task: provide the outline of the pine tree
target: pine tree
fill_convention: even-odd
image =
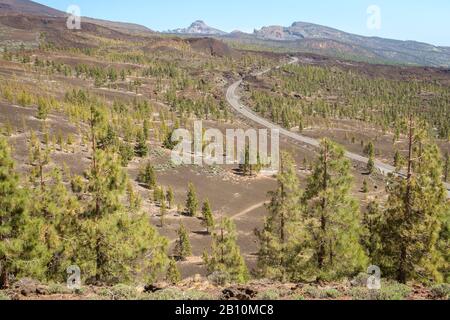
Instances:
[[[145,134],[141,131],[140,131],[137,136],[137,139],[135,149],[135,153],[137,157],[143,158],[147,156],[149,151],[147,144],[147,142],[145,138]]]
[[[90,214],[94,217],[102,218],[110,213],[114,212],[121,208],[120,196],[125,190],[127,183],[127,178],[126,174],[122,169],[116,155],[101,151],[97,151],[95,157],[96,161],[95,168],[93,165],[90,170],[86,175],[88,180],[87,188],[91,196],[90,209]]]
[[[174,256],[179,260],[183,261],[192,254],[192,249],[187,231],[183,224],[181,225],[177,232],[178,236],[174,250]]]
[[[292,263],[289,258],[295,237],[295,233],[299,232],[299,223],[300,195],[299,182],[294,163],[291,155],[284,153],[282,156],[282,164],[280,172],[277,177],[278,183],[278,187],[276,191],[269,193],[272,199],[268,206],[269,216],[266,218],[263,230],[257,232],[260,244],[258,256],[258,273],[261,277],[282,280],[287,280],[291,278],[290,270]]]
[[[165,200],[164,191],[162,187],[155,187],[155,189],[153,191],[153,201],[157,204],[161,205],[164,200]]]
[[[48,148],[44,149],[41,144],[41,141],[32,132],[30,142],[30,153],[29,157],[30,163],[34,168],[31,174],[31,179],[38,178],[42,189],[44,186],[44,170],[45,166],[49,164],[50,160],[50,152]]]
[[[387,190],[389,197],[383,216],[380,232],[380,236],[383,240],[383,245],[380,251],[380,260],[379,265],[383,267],[385,273],[396,278],[399,282],[404,283],[412,279],[433,279],[437,281],[442,281],[441,267],[444,264],[442,254],[438,249],[439,237],[442,230],[442,220],[448,213],[448,207],[446,203],[446,190],[442,181],[442,166],[438,146],[428,141],[424,142],[424,132],[410,115],[409,126],[407,167],[406,178],[392,176]]]
[[[375,169],[375,148],[373,143],[371,141],[365,148],[364,152],[365,152],[369,159],[367,164],[367,168],[368,174],[373,174]]]
[[[362,191],[363,193],[367,193],[369,192],[369,188],[367,180],[364,180],[363,183]]]
[[[150,127],[149,122],[146,118],[143,122],[143,132],[145,140],[149,140],[150,136],[149,137]]]
[[[157,185],[157,181],[155,172],[153,167],[149,161],[141,172],[138,177],[138,181],[141,183],[145,184],[149,189],[154,189]]]
[[[210,233],[211,228],[215,227],[214,226],[214,221],[213,216],[209,202],[208,198],[204,203],[202,209],[202,213],[203,219],[202,224],[206,229],[208,234],[209,233]]]
[[[167,192],[166,197],[168,203],[168,207],[170,210],[174,208],[174,204],[175,198],[174,193],[171,187],[169,187]]]
[[[131,182],[129,181],[127,185],[127,194],[128,206],[128,210],[131,212],[135,212],[140,210],[142,205],[142,199],[139,193],[135,191]]]
[[[45,121],[47,118],[50,110],[50,106],[47,100],[41,97],[39,97],[38,100],[38,105],[37,118]]]
[[[167,214],[167,209],[166,202],[164,199],[161,203],[160,210],[160,222],[161,228],[163,228],[165,224],[165,217]]]
[[[398,173],[399,172],[402,170],[402,169],[404,165],[404,161],[402,156],[398,150],[397,150],[394,156],[394,165]]]
[[[0,290],[9,287],[9,277],[11,273],[17,272],[20,268],[24,266],[22,253],[22,249],[25,245],[24,240],[24,234],[29,223],[29,218],[27,210],[26,197],[25,190],[20,188],[18,184],[19,180],[14,170],[14,163],[11,157],[11,151],[6,141],[0,137]]]
[[[379,236],[379,228],[382,216],[381,209],[378,202],[372,200],[368,205],[364,213],[363,218],[362,224],[363,230],[362,241],[363,245],[372,264],[378,261],[377,253],[378,253],[382,243],[382,240]]]
[[[167,271],[166,280],[173,285],[174,285],[178,284],[181,280],[181,275],[179,271],[175,260],[173,259],[171,259],[169,263],[169,266]]]
[[[188,187],[188,191],[186,205],[186,212],[187,216],[192,217],[193,217],[197,216],[198,206],[198,202],[196,192],[194,185],[191,182]]]
[[[63,182],[60,170],[55,169],[51,174],[51,178],[45,188],[37,188],[32,191],[33,202],[30,207],[30,213],[34,219],[36,234],[34,239],[38,240],[33,245],[33,250],[34,260],[41,262],[35,265],[35,269],[30,269],[28,274],[35,278],[61,282],[65,279],[65,269],[72,264],[71,259],[77,247],[73,245],[77,236],[78,224],[81,213],[81,207],[77,199],[69,193]]]
[[[350,173],[351,163],[346,159],[344,149],[324,138],[321,143],[319,158],[314,166],[312,174],[308,180],[308,184],[303,199],[305,207],[305,216],[309,238],[308,242],[312,253],[310,261],[303,268],[312,275],[324,279],[332,279],[362,271],[366,261],[366,257],[360,243],[360,216],[359,207],[356,200],[350,196],[352,182],[352,178]],[[305,255],[308,251],[303,248],[302,250]]]
[[[248,270],[237,243],[237,236],[234,223],[229,218],[224,218],[219,226],[217,231],[213,233],[213,238],[211,248],[211,254],[209,255],[206,251],[203,255],[203,259],[207,268],[209,273],[220,272],[228,274],[233,282],[240,283],[248,282],[249,276]]]
[[[96,160],[96,167],[92,166],[87,175],[87,195],[88,203],[83,214],[80,230],[77,237],[78,249],[75,253],[73,259],[78,266],[83,270],[87,278],[92,277],[95,281],[110,284],[116,283],[119,281],[126,282],[130,280],[134,273],[143,272],[152,282],[158,274],[164,271],[168,262],[166,252],[167,240],[160,237],[155,229],[150,224],[146,215],[141,212],[130,212],[122,204],[120,200],[123,198],[128,179],[120,164],[119,158],[115,155],[101,151],[97,151]]]

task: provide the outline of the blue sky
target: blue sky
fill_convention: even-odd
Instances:
[[[227,31],[239,30],[251,32],[256,28],[267,25],[289,25],[295,21],[302,21],[315,23],[337,28],[341,30],[362,35],[383,37],[404,40],[416,40],[438,45],[450,46],[450,0],[345,0],[341,1],[331,0],[94,0],[37,0],[37,2],[65,11],[69,5],[76,4],[80,6],[82,15],[98,18],[120,21],[139,23],[152,29],[160,31],[187,26],[195,20],[201,19],[211,26]],[[381,11],[381,29],[377,30],[367,28],[367,21],[368,17],[367,8],[371,5],[377,5]]]

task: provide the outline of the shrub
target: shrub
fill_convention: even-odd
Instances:
[[[379,293],[379,300],[403,300],[407,298],[409,296],[411,292],[411,288],[405,285],[394,282],[387,284],[383,285]]]
[[[432,297],[435,299],[449,299],[450,297],[450,284],[440,284],[432,287],[431,290]]]
[[[225,272],[215,271],[217,272],[214,272],[210,275],[208,276],[208,280],[213,284],[217,286],[225,286],[231,283],[232,281],[231,277],[229,273]]]
[[[143,299],[148,300],[155,300],[159,301],[164,300],[176,301],[181,300],[188,300],[192,301],[205,300],[210,300],[211,296],[203,292],[195,291],[196,290],[191,290],[184,292],[178,289],[174,288],[168,288],[163,290],[143,296]]]
[[[273,300],[279,300],[281,295],[281,294],[278,290],[274,289],[270,289],[258,294],[257,299],[260,300],[264,300],[268,301]]]
[[[60,284],[53,283],[48,286],[48,292],[50,295],[57,294],[68,294],[73,292],[67,288],[67,286]]]
[[[105,289],[103,289],[100,293],[101,296],[105,297],[110,300],[136,300],[140,298],[139,293],[138,293],[136,288],[125,285],[120,284],[113,287]]]
[[[407,298],[410,294],[411,290],[408,286],[394,282],[383,283],[381,290],[370,290],[365,287],[356,287],[351,289],[349,293],[354,300],[403,300]]]
[[[335,289],[334,288],[322,289],[311,286],[306,286],[304,289],[304,293],[314,299],[336,299],[342,296],[342,293]]]
[[[12,300],[11,299],[6,293],[0,291],[0,301]]]
[[[362,287],[354,287],[349,291],[349,295],[354,299],[352,300],[378,300],[379,292],[374,290],[369,290],[368,288]]]

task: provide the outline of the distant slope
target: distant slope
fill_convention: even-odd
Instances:
[[[67,17],[66,13],[49,7],[29,0],[0,0],[0,16],[9,15],[29,15],[45,17]],[[114,22],[91,18],[83,17],[83,21],[90,23],[106,27],[117,31],[134,34],[146,33],[153,32],[153,31],[144,26],[136,24],[119,22]]]
[[[450,67],[450,48],[434,46],[429,44],[412,41],[403,41],[379,38],[377,37],[366,37],[348,33],[335,29],[310,23],[300,22],[295,22],[290,27],[276,26],[263,27],[261,30],[255,30],[253,34],[245,34],[236,32],[228,35],[226,37],[235,41],[250,44],[292,51],[299,51],[315,53],[338,57],[347,57],[353,59],[378,62],[386,62],[404,64]]]
[[[62,17],[66,14],[60,11],[38,3],[32,1],[26,0],[0,0],[0,15],[20,14],[29,15],[35,15],[53,17]]]

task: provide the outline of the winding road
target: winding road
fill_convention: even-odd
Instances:
[[[229,104],[239,113],[246,118],[268,129],[278,129],[281,135],[294,140],[317,148],[320,146],[320,141],[316,139],[311,138],[292,132],[277,125],[267,120],[254,112],[249,108],[240,102],[240,97],[237,93],[237,89],[241,86],[243,79],[241,79],[230,86],[226,93],[226,98]],[[395,167],[375,159],[375,166],[384,176],[395,172]],[[359,162],[367,164],[369,160],[368,158],[355,153],[346,151],[346,157],[353,161]],[[271,69],[267,69],[253,74],[255,76],[261,76],[271,71]],[[293,64],[298,63],[299,59],[294,56],[291,61],[286,64]],[[444,184],[448,191],[448,198],[450,198],[450,184],[446,183]],[[279,66],[275,68],[281,68]]]

